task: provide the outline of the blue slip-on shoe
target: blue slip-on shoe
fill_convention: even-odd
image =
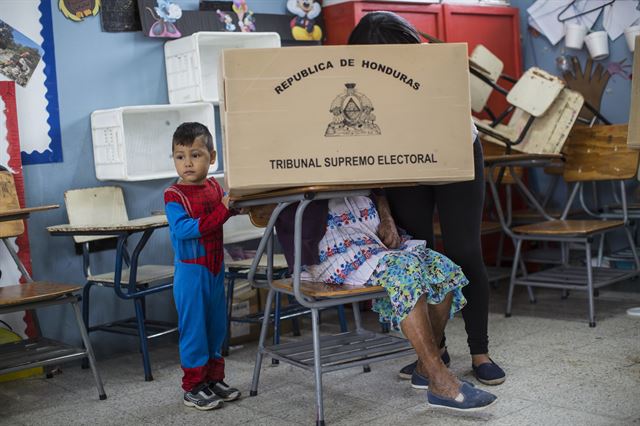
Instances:
[[[429,379],[426,377],[422,375],[417,372],[417,369],[414,368],[413,372],[411,376],[411,387],[415,389],[428,389],[429,383]]]
[[[417,372],[415,368],[411,377],[411,386],[416,389],[428,389],[429,381],[428,377],[424,376]],[[476,387],[473,383],[460,379],[460,381],[469,385],[472,387]]]
[[[498,385],[503,383],[506,379],[506,373],[494,362],[490,358],[490,362],[481,364],[477,366],[472,366],[472,368],[478,381],[484,384],[489,385]]]
[[[460,412],[471,412],[483,410],[493,404],[498,399],[495,395],[477,388],[470,386],[469,383],[462,382],[458,396],[455,398],[450,398],[434,395],[431,391],[427,391],[427,402],[430,407],[439,408]]]
[[[398,375],[402,380],[408,380],[412,378],[413,371],[415,370],[418,361],[417,360],[412,363],[405,366],[401,369]],[[446,348],[444,352],[441,356],[442,361],[446,367],[449,367],[451,359]]]

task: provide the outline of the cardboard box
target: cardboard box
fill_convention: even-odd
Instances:
[[[228,49],[221,53],[221,120],[224,139],[225,182],[234,196],[305,185],[410,182],[440,183],[470,180],[474,177],[467,50],[466,43],[426,45],[326,46],[271,49]]]

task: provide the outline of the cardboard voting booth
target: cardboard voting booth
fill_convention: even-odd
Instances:
[[[296,186],[388,182],[412,182],[441,183],[474,179],[467,49],[466,44],[416,45],[321,46],[272,49],[228,49],[221,53],[220,105],[226,184],[233,195],[243,195]]]

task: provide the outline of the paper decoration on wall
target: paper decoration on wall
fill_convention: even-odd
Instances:
[[[552,45],[556,45],[564,36],[564,23],[558,20],[558,17],[562,12],[565,17],[575,16],[603,5],[601,0],[556,0],[552,1],[542,0],[537,0],[534,4],[527,9],[528,15],[528,24],[534,28],[548,39]],[[590,29],[596,21],[602,9],[598,9],[590,13],[571,19],[570,22],[581,24]]]
[[[86,17],[94,16],[98,14],[100,7],[100,0],[59,0],[58,5],[59,9],[65,17],[75,22],[80,22]]]
[[[0,81],[0,166],[10,171],[13,175],[21,208],[25,206],[24,193],[24,183],[21,160],[17,116],[15,83],[11,81]],[[23,337],[36,337],[37,331],[33,315],[23,312],[0,315],[0,319],[9,324],[14,331]],[[4,244],[0,243],[0,286],[13,285],[21,281],[21,274]],[[20,259],[30,274],[31,272],[30,251],[26,223],[25,224],[25,232],[16,238],[12,238],[8,241],[17,252]]]
[[[602,22],[604,30],[608,33],[609,37],[612,41],[615,40],[623,34],[624,29],[630,26],[640,19],[640,1],[636,0],[623,0],[621,1],[616,1],[612,4],[604,9],[604,14]]]
[[[590,30],[602,12],[604,12],[602,24],[610,39],[615,40],[623,33],[624,29],[640,19],[639,0],[618,0],[614,1],[594,0],[536,0],[536,2],[527,9],[529,25],[533,27],[548,38],[552,45],[557,44],[564,36],[564,21],[583,25]],[[583,12],[592,12],[581,15]]]
[[[632,67],[630,63],[625,63],[627,60],[627,58],[623,58],[622,60],[616,62],[612,62],[608,63],[606,68],[608,73],[613,77],[617,75],[627,80],[631,80],[631,76],[629,73]]]
[[[593,60],[588,58],[585,65],[584,72],[577,56],[570,56],[573,72],[567,71],[563,73],[563,77],[566,82],[567,87],[580,93],[588,103],[598,110],[600,110],[602,96],[610,78],[611,74],[599,62],[592,73]],[[582,117],[590,120],[595,116],[592,112],[583,106],[579,114]]]
[[[21,138],[22,160],[22,165],[55,162],[62,162],[62,151],[60,133],[59,115],[52,20],[52,1],[28,0],[0,0],[0,19],[36,43],[42,48],[43,56],[35,68],[26,87],[16,86],[16,100],[19,120],[18,125]],[[0,73],[0,80],[11,80]]]
[[[176,31],[184,37],[200,31],[206,31],[239,32],[243,31],[275,32],[279,33],[283,45],[296,43],[292,35],[290,23],[291,17],[287,15],[265,14],[253,13],[250,9],[250,2],[236,1],[214,1],[200,0],[200,10],[181,10],[181,16],[172,23]],[[150,32],[158,20],[148,11],[154,9],[157,5],[157,0],[138,0],[138,5],[143,34],[151,37],[162,38],[173,38],[173,34],[160,32],[158,36]],[[317,26],[322,27],[320,15],[315,21]],[[247,5],[246,9],[243,5]]]
[[[296,16],[291,21],[291,30],[294,40],[303,41],[317,41],[322,40],[322,30],[316,23],[316,18],[321,14],[321,6],[316,0],[287,0],[287,10]]]
[[[146,10],[142,12],[145,17],[147,11],[153,18],[155,22],[152,24],[147,33],[149,37],[170,38],[180,38],[182,35],[176,26],[176,22],[182,17],[183,13],[180,6],[167,0],[156,0],[156,5],[153,9],[148,6],[144,6]]]
[[[102,0],[101,17],[102,30],[106,32],[118,32],[139,31],[142,29],[140,23],[137,0]]]
[[[235,32],[237,27],[242,32],[252,32],[256,30],[255,19],[253,12],[249,10],[245,0],[234,0],[230,4],[231,11],[225,11],[217,8],[216,11],[220,20],[224,25],[225,31],[230,32]],[[237,26],[234,22],[233,13],[237,18]]]
[[[26,87],[44,52],[40,46],[28,37],[5,22],[0,19],[0,73],[24,87]]]

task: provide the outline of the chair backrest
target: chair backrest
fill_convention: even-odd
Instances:
[[[503,62],[489,50],[485,46],[478,44],[472,53],[470,59],[482,67],[488,73],[482,73],[495,84],[502,73],[504,66]],[[493,90],[494,89],[479,78],[471,74],[470,79],[471,105],[474,112],[478,113],[482,112]]]
[[[233,216],[228,219],[223,226],[223,244],[231,244],[263,238],[262,237],[264,233],[264,228],[258,228],[252,224],[248,215],[236,215],[238,216]]]
[[[509,92],[507,96],[507,101],[512,105],[535,117],[539,117],[546,113],[548,109],[554,102],[562,90],[565,86],[564,81],[557,77],[537,67],[532,67],[526,71]]]
[[[640,163],[640,151],[632,150],[627,147],[627,124],[619,125],[597,125],[592,127],[580,126],[575,127],[570,134],[563,148],[566,160],[563,174],[565,181],[570,182],[609,180],[623,180],[635,177]]]
[[[19,201],[12,172],[2,171],[0,174],[0,211],[6,211],[20,208]],[[10,221],[0,222],[0,238],[14,237],[20,235],[24,232],[24,225],[22,220]]]
[[[535,119],[521,144],[514,147],[520,151],[532,154],[559,154],[577,119],[580,110],[584,102],[583,96],[578,92],[568,89],[563,89],[544,115]],[[516,108],[508,126],[514,134],[519,134],[524,128],[530,116],[523,109]]]
[[[105,225],[126,222],[128,219],[122,188],[113,186],[106,186],[104,187],[86,188],[66,191],[64,195],[66,209],[70,225]],[[103,239],[112,238],[112,236],[74,236],[75,243],[81,243]]]

